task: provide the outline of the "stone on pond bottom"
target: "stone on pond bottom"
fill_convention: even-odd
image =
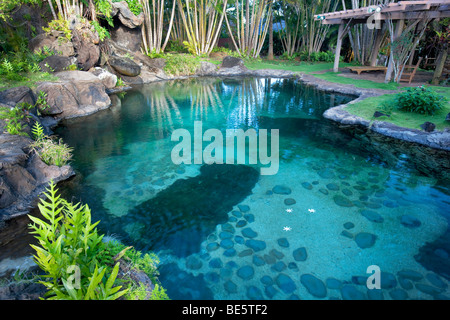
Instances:
[[[295,250],[294,249],[293,256],[296,261],[305,261],[307,259],[307,255],[306,248],[302,247]]]
[[[285,186],[279,185],[277,185],[272,189],[273,193],[278,194],[287,195],[291,193],[292,192],[290,188]]]
[[[310,274],[303,274],[300,278],[301,283],[302,283],[310,294],[318,298],[323,298],[327,295],[327,290],[325,285],[321,280],[314,276]]]
[[[376,236],[372,234],[364,232],[360,232],[362,233],[358,233],[355,237],[355,240],[358,246],[363,249],[372,247],[375,243],[376,239]]]
[[[287,294],[291,293],[296,290],[296,286],[293,280],[287,275],[283,273],[279,273],[275,280],[275,281],[278,286],[283,292]]]
[[[237,270],[237,275],[244,280],[248,280],[252,278],[254,275],[254,270],[252,266],[246,265]]]

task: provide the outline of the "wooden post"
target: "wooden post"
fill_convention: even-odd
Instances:
[[[336,47],[335,58],[334,63],[333,72],[338,72],[339,63],[341,47],[342,45],[344,25],[341,21],[341,24],[339,25],[337,42]]]
[[[431,83],[435,85],[437,85],[439,84],[439,80],[442,75],[442,74],[445,64],[448,54],[448,48],[443,48],[439,53],[437,58],[436,60],[436,64],[435,71],[433,75],[432,81]]]
[[[370,66],[376,66],[378,55],[381,45],[382,40],[385,32],[385,29],[383,28],[376,30],[377,33],[373,49],[371,54],[370,61]]]
[[[391,50],[391,52],[388,67],[386,72],[385,81],[383,82],[388,83],[391,81],[392,77],[392,73],[394,70],[393,54]],[[394,41],[400,36],[401,36],[404,24],[404,20],[402,19],[397,21],[396,28],[394,32],[394,38],[393,36]]]

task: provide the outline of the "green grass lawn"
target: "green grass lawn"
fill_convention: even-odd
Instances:
[[[416,129],[421,129],[420,125],[427,121],[434,123],[437,130],[442,130],[447,127],[450,127],[450,123],[445,120],[446,116],[450,111],[450,87],[431,87],[438,93],[446,97],[448,101],[444,105],[444,107],[433,115],[425,115],[402,111],[394,109],[390,117],[384,116],[375,119],[377,120],[389,122],[402,127]],[[377,111],[383,112],[383,108],[382,105],[389,102],[393,97],[393,93],[379,96],[367,98],[360,102],[348,105],[345,110],[350,113],[361,117],[368,120],[375,120],[373,116],[374,112]]]
[[[315,77],[331,82],[343,84],[348,85],[354,85],[355,87],[369,89],[397,90],[399,88],[399,84],[394,82],[387,83],[383,83],[375,82],[370,80],[360,79],[357,80],[350,78],[339,76],[339,73],[329,72],[321,74],[314,74]]]
[[[292,61],[280,60],[272,60],[274,61],[264,60],[260,61],[254,60],[256,61],[245,61],[245,65],[248,69],[252,70],[265,69],[271,69],[284,70],[309,74],[309,73],[322,71],[332,69],[334,64],[335,63],[329,62],[319,62],[313,63]],[[350,63],[342,63],[341,61],[340,65],[341,67],[354,66],[354,64]]]
[[[270,61],[266,60],[260,61],[246,61],[245,64],[250,70],[265,69],[270,69],[285,70],[309,74],[316,72],[319,72],[332,69],[335,63],[331,62],[319,62],[313,63],[292,61],[278,60]],[[327,73],[316,74],[312,74],[316,77],[334,83],[349,84],[359,88],[368,88],[390,90],[396,90],[399,88],[399,84],[393,82],[385,84],[363,79],[359,80],[352,79],[339,76],[340,73],[326,72]],[[345,63],[341,62],[340,67],[354,66],[354,63]]]

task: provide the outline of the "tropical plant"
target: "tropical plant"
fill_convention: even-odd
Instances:
[[[438,94],[429,87],[421,86],[419,87],[412,87],[407,89],[407,90],[396,95],[392,104],[396,105],[399,110],[427,115],[431,115],[442,108],[444,104],[447,100],[445,97]]]
[[[220,34],[223,22],[226,12],[227,0],[184,0],[184,7],[181,0],[178,0],[178,7],[184,27],[187,37],[187,41],[182,42],[190,52],[195,55],[209,55],[214,47]]]
[[[163,39],[164,22],[165,8],[165,0],[156,0],[151,2],[147,0],[138,0],[144,14],[144,25],[142,29],[142,34],[144,50],[148,54],[152,52],[158,53],[163,52],[168,42],[173,24],[175,13],[176,0],[172,0],[172,8],[170,12],[170,17],[169,24],[166,30],[166,35]]]
[[[24,121],[30,120],[29,110],[35,107],[26,103],[21,103],[12,108],[0,107],[0,119],[5,120],[6,124],[5,128],[8,133],[14,135],[22,135],[26,137],[27,133],[23,131],[24,127]]]
[[[119,269],[119,262],[112,268],[108,266],[99,266],[96,256],[106,247],[102,241],[103,235],[98,234],[96,227],[99,222],[91,223],[91,211],[87,205],[71,204],[59,196],[55,185],[52,181],[44,194],[46,199],[42,199],[38,206],[43,219],[29,215],[31,222],[29,227],[39,243],[31,245],[35,252],[34,259],[38,266],[45,272],[44,280],[38,281],[48,289],[46,297],[53,300],[114,300],[127,293],[128,289],[120,290],[122,286],[114,286]]]
[[[231,38],[236,50],[240,56],[245,56],[253,58],[258,58],[268,31],[269,22],[272,12],[272,1],[268,0],[258,0],[250,2],[250,0],[236,0],[234,6],[235,10],[234,14],[229,14],[229,18],[225,15],[226,24]]]
[[[39,140],[34,141],[30,146],[40,157],[42,161],[48,165],[55,165],[61,167],[67,164],[71,160],[72,156],[72,149],[67,145],[63,143],[62,139],[54,140],[50,137],[46,137]]]

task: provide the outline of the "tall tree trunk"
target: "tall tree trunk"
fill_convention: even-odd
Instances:
[[[267,59],[270,60],[274,60],[273,47],[273,15],[272,13],[269,23],[269,42],[268,55]]]
[[[438,56],[436,60],[436,66],[435,71],[433,75],[433,78],[431,83],[435,85],[439,84],[439,80],[442,74],[448,54],[448,48],[445,48],[440,51]]]

